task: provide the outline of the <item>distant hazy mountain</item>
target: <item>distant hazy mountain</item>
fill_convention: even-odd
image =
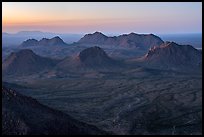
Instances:
[[[28,49],[23,49],[25,50],[21,50],[18,52],[12,52],[8,58],[7,58],[3,61],[2,68],[3,74],[17,74],[21,75],[25,74],[29,74],[42,71],[53,67],[57,62],[56,60],[51,59],[43,57],[36,55],[33,51]]]
[[[107,45],[122,46],[120,47],[134,48],[143,49],[145,50],[150,48],[151,47],[160,45],[163,43],[162,39],[157,36],[156,36],[152,34],[137,34],[133,33],[121,35],[116,37],[117,36],[111,37],[109,37],[105,35],[100,32],[96,32],[92,34],[87,34],[82,38],[78,41],[78,43],[85,44],[92,44]]]
[[[96,127],[79,121],[74,119],[68,115],[61,112],[48,107],[41,104],[36,100],[30,97],[25,97],[27,96],[22,95],[14,90],[3,87],[2,90],[2,134],[5,135],[89,135],[93,134],[97,135],[104,134],[108,134],[105,132],[100,130]]]
[[[34,39],[39,40],[43,38],[47,38],[50,39],[56,36],[58,36],[62,38],[65,42],[70,44],[71,43],[76,42],[84,35],[80,34],[74,34],[64,33],[66,34],[56,33],[45,32],[37,31],[20,31],[22,32],[14,33],[10,33],[2,32],[2,45],[3,47],[8,46],[17,46],[19,45],[24,41],[28,39]]]
[[[58,69],[65,70],[70,70],[71,67],[73,71],[78,69],[82,70],[87,69],[100,70],[106,70],[111,68],[115,68],[119,67],[120,63],[117,61],[109,57],[102,48],[98,47],[94,46],[96,47],[92,47],[82,50],[77,56],[70,58],[71,57],[66,58],[60,62],[57,66]]]
[[[53,33],[46,32],[36,31],[22,31],[15,33],[18,35],[37,35],[50,34],[55,34]]]
[[[155,68],[160,69],[167,69],[183,71],[195,71],[200,68],[201,70],[202,58],[202,54],[200,51],[189,45],[179,45],[173,42],[167,42],[158,47],[152,47],[148,52],[142,59],[142,60],[146,65],[146,66]]]
[[[200,33],[188,33],[186,34],[157,34],[165,41],[173,41],[181,45],[191,45],[196,48],[202,48],[202,33],[198,34]]]
[[[57,37],[54,37],[50,39],[44,38],[39,41],[35,39],[29,39],[23,42],[20,46],[24,47],[37,46],[67,46],[68,44],[63,41],[59,36],[55,36]]]

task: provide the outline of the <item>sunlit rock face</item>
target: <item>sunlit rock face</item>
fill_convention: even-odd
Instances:
[[[149,66],[153,66],[156,68],[175,69],[180,69],[187,70],[191,69],[193,72],[193,69],[200,68],[200,67],[202,63],[202,53],[193,47],[189,45],[179,45],[173,42],[165,42],[165,43],[158,47],[154,47],[150,48],[147,54],[145,55],[144,60]]]

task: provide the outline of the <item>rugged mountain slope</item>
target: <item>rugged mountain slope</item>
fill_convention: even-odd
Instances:
[[[39,40],[33,39],[29,39],[23,42],[20,46],[23,47],[39,46],[64,46],[68,45],[59,37],[57,36],[55,37],[54,37],[50,39],[44,38],[38,41]]]
[[[105,52],[104,50],[99,47],[95,47],[97,46],[89,48],[88,48],[80,52],[79,56],[78,56],[80,60],[84,65],[89,66],[93,66],[91,67],[98,66],[107,66],[111,65],[114,61],[109,57],[108,56]]]
[[[7,58],[3,61],[2,68],[4,74],[17,74],[21,75],[25,74],[29,74],[52,68],[57,62],[57,60],[55,60],[43,57],[37,55],[31,50],[27,49],[23,49],[18,52],[12,52],[8,58]]]
[[[53,134],[66,135],[72,135],[76,134],[80,135],[87,134],[108,134],[105,132],[100,130],[94,126],[78,121],[67,115],[59,111],[50,108],[41,104],[34,99],[33,98],[24,96],[14,90],[3,87],[2,90],[2,134],[5,135],[30,135],[35,134],[39,135],[40,134],[49,135]]]
[[[173,42],[167,42],[158,47],[154,47],[150,49],[146,55],[140,60],[145,63],[146,66],[155,68],[164,69],[178,70],[187,71],[196,71],[199,69],[201,69],[202,59],[202,53],[200,52],[196,49],[189,45],[179,45]]]
[[[92,34],[87,34],[78,41],[78,43],[82,43],[95,44],[105,44],[105,42],[108,38],[108,37],[100,32],[96,32]]]
[[[119,62],[109,57],[102,48],[98,47],[94,46],[96,47],[91,47],[83,50],[76,56],[72,58],[66,58],[60,62],[57,66],[58,69],[65,70],[71,69],[72,71],[77,70],[104,70],[116,68],[121,66],[122,64]]]
[[[23,41],[23,42],[20,46],[24,47],[37,46],[38,46],[38,40],[34,39],[29,39],[25,41]]]
[[[139,34],[133,33],[117,36],[119,37],[110,37],[106,36],[103,34],[99,32],[96,32],[92,34],[87,34],[82,38],[78,41],[78,43],[85,44],[92,44],[107,45],[122,46],[120,47],[133,48],[143,49],[145,50],[151,48],[149,47],[157,46],[161,45],[163,42],[159,37],[152,34]]]

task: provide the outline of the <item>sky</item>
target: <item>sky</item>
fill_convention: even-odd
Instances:
[[[202,2],[152,2],[97,2],[50,2],[2,2],[2,32],[15,33],[21,31],[39,31],[61,33],[78,33],[82,34],[87,33],[91,33],[97,31],[113,34],[120,33],[128,33],[132,32],[141,33],[153,33],[157,34],[180,33],[202,33]]]

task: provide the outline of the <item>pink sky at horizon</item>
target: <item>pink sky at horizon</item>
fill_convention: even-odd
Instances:
[[[136,3],[138,2],[130,3],[92,3],[72,3],[68,2],[64,3],[61,2],[57,3],[41,3],[37,2],[33,3],[29,2],[2,2],[2,31],[7,32],[14,33],[20,31],[40,31],[60,33],[85,33],[90,32],[99,31],[107,33],[126,33],[130,32],[147,33],[202,33],[202,2],[186,3],[156,3],[158,2],[150,3]]]

